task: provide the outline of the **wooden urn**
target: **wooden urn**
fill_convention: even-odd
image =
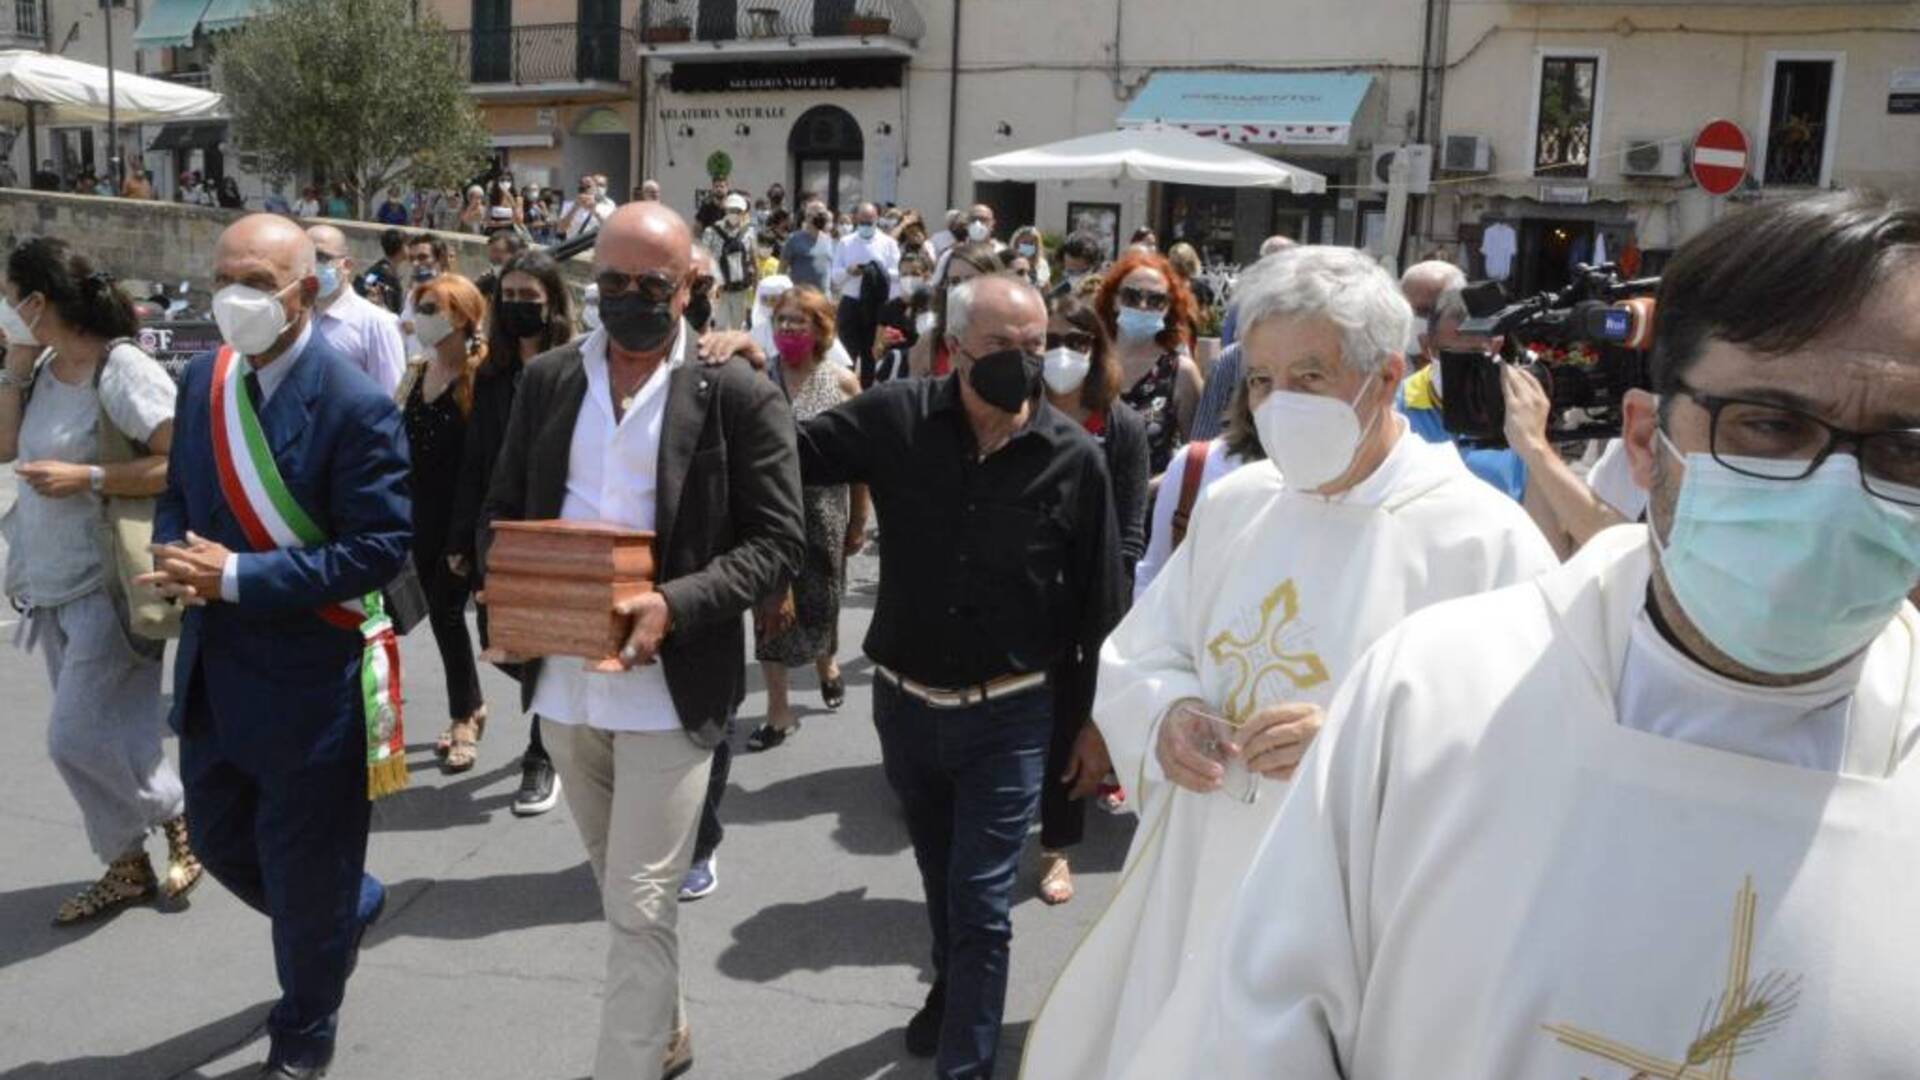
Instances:
[[[569,656],[585,657],[589,670],[611,672],[623,670],[618,655],[630,630],[630,618],[616,613],[614,606],[652,589],[655,571],[654,534],[599,523],[556,521],[494,522],[484,591],[490,646],[482,658],[497,663],[540,657]]]

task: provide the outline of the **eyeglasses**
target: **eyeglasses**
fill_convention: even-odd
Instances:
[[[665,303],[671,299],[678,287],[678,282],[666,274],[656,271],[651,271],[639,274],[629,274],[613,270],[603,270],[596,273],[594,280],[602,300],[631,291],[636,291],[649,303]]]
[[[1711,395],[1682,384],[1679,390],[1709,412],[1710,422],[1709,450],[1716,462],[1737,473],[1767,480],[1798,481],[1813,475],[1842,446],[1851,449],[1859,461],[1863,488],[1876,497],[1907,506],[1920,506],[1920,429],[1898,429],[1861,433],[1839,428],[1803,411],[1774,403]]]
[[[1094,335],[1085,332],[1074,331],[1063,334],[1047,333],[1045,347],[1049,350],[1064,348],[1084,353],[1093,351],[1095,340]]]
[[[1170,293],[1146,290],[1130,286],[1123,286],[1116,292],[1122,306],[1156,312],[1166,311],[1170,304]]]

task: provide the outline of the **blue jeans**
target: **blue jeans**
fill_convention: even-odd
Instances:
[[[945,983],[945,1007],[936,1062],[942,1080],[991,1077],[998,1043],[1008,975],[1011,894],[1019,861],[1039,801],[1053,722],[1051,690],[1044,688],[965,708],[937,710],[880,679],[875,682],[875,718],[887,780],[903,804],[926,898],[936,980]]]

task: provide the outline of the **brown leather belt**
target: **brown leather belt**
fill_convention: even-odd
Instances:
[[[1019,694],[1046,685],[1046,674],[1042,672],[1003,676],[973,687],[959,690],[951,690],[933,687],[905,677],[883,666],[876,665],[875,671],[885,680],[907,694],[934,708],[951,709],[966,707]]]

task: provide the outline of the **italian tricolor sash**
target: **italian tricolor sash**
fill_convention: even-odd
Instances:
[[[323,545],[328,538],[294,500],[275,463],[244,382],[247,366],[230,348],[222,347],[216,356],[211,382],[212,442],[221,490],[254,551]],[[362,634],[361,696],[366,730],[369,798],[376,798],[405,789],[408,777],[404,755],[400,661],[396,634],[385,613],[381,593],[375,590],[358,600],[318,607],[315,614],[332,625]]]

